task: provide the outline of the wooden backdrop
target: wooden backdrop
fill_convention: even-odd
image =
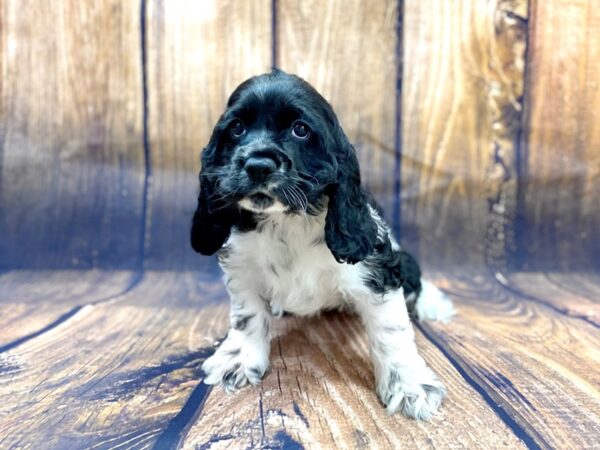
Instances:
[[[0,0],[0,448],[234,448],[597,448],[600,434],[600,103],[600,10],[592,0]],[[261,384],[232,396],[204,384],[200,367],[229,326],[227,298],[212,259],[195,255],[188,245],[189,225],[196,201],[199,155],[233,88],[249,76],[267,71],[274,65],[307,78],[330,100],[358,151],[364,179],[377,196],[405,246],[419,255],[431,278],[452,297],[459,313],[450,324],[417,324],[416,337],[421,353],[449,389],[441,415],[428,425],[385,413],[375,395],[365,335],[356,317],[338,314],[309,319],[284,318],[275,326],[270,370]]]
[[[193,0],[53,0],[0,0],[0,268],[200,268],[207,259],[194,255],[188,245],[188,226],[195,202],[200,153],[232,89],[244,79],[276,66],[306,78],[332,103],[359,153],[364,179],[380,201],[406,247],[419,255],[425,266],[453,270],[469,268],[570,270],[594,268],[600,257],[600,11],[587,0],[407,0],[401,1]]]

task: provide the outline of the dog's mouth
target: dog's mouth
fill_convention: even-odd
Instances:
[[[238,205],[244,209],[259,213],[265,213],[274,212],[278,210],[282,210],[282,205],[272,196],[263,192],[255,192],[245,196],[244,198],[239,201]]]
[[[247,197],[252,203],[256,207],[261,209],[265,209],[273,205],[275,200],[271,196],[261,192],[256,193],[252,194]]]

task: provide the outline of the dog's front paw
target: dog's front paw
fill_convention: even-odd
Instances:
[[[202,368],[205,375],[204,382],[211,385],[222,384],[227,392],[231,392],[244,386],[249,383],[254,385],[259,384],[268,367],[268,355],[259,349],[251,348],[246,345],[236,347],[234,343],[225,340],[213,356],[209,358],[203,363]]]
[[[410,418],[421,420],[428,420],[437,412],[446,394],[445,388],[428,367],[421,367],[415,370],[407,367],[396,367],[390,369],[383,375],[378,383],[378,393],[381,400],[386,405],[386,409],[389,414],[400,412]]]

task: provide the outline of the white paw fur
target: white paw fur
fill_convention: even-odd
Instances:
[[[211,385],[222,384],[227,392],[233,392],[249,383],[254,385],[259,384],[267,369],[269,364],[268,352],[260,344],[256,345],[250,341],[243,342],[241,335],[237,330],[230,330],[229,335],[216,351],[214,355],[207,359],[201,367],[205,375],[204,382]]]
[[[424,366],[418,369],[411,367],[392,367],[386,370],[380,377],[377,384],[377,392],[386,409],[388,414],[399,412],[410,418],[421,420],[427,420],[436,414],[446,394],[445,388],[428,367]]]

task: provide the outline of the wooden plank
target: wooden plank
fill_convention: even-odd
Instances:
[[[464,266],[479,267],[485,263],[498,267],[506,266],[506,250],[514,246],[512,233],[516,204],[516,187],[515,146],[519,133],[524,72],[524,57],[526,42],[527,0],[487,0],[447,2],[442,0],[405,0],[404,5],[403,36],[402,109],[401,224],[403,239],[407,248],[418,254],[425,265],[443,268]]]
[[[596,284],[579,274],[543,273],[518,272],[504,276],[496,275],[499,282],[518,295],[525,297],[533,301],[549,305],[564,314],[584,320],[600,328],[600,283]]]
[[[12,271],[0,275],[0,353],[8,346],[12,346],[48,327],[57,326],[79,307],[114,300],[131,287],[137,278],[137,274],[126,271],[33,271]]]
[[[215,389],[206,401],[209,389],[201,383],[199,368],[216,338],[226,334],[228,320],[223,287],[215,274],[150,272],[121,300],[85,308],[59,326],[0,356],[0,447],[91,448],[115,447],[147,448],[158,442],[174,447],[182,438],[182,448],[301,445],[307,448],[404,447],[413,446],[454,447],[507,447],[538,446],[590,448],[600,432],[600,401],[596,387],[600,381],[600,330],[582,321],[558,314],[544,306],[515,297],[496,282],[485,278],[436,280],[459,301],[459,316],[448,325],[425,325],[423,330],[436,347],[419,332],[416,337],[421,351],[448,387],[449,395],[439,416],[429,423],[414,422],[397,415],[386,416],[374,393],[372,372],[363,330],[356,318],[338,313],[310,319],[286,318],[278,323],[271,351],[272,366],[261,386],[229,395]],[[59,289],[49,296],[63,297]],[[87,295],[84,287],[76,294]],[[31,289],[32,301],[37,289]]]
[[[62,0],[49,3],[30,0],[5,0],[0,8],[0,70],[1,76],[0,145],[3,149],[0,182],[0,268],[76,268],[96,266],[130,267],[139,261],[143,188],[142,101],[139,25],[139,2]]]
[[[447,289],[458,302],[459,313],[450,326],[425,325],[424,330],[454,363],[486,390],[494,401],[509,415],[530,445],[545,448],[592,448],[597,445],[600,428],[600,329],[584,321],[558,313],[553,309],[514,295],[491,278],[480,276],[459,279],[440,276],[436,282]],[[544,297],[547,289],[539,288],[538,296]]]
[[[0,362],[0,448],[107,448],[112,447],[143,448],[152,444],[180,411],[200,381],[200,364],[210,352],[216,336],[221,336],[226,332],[227,308],[216,305],[223,300],[223,287],[212,274],[208,280],[190,272],[145,273],[143,281],[117,303],[92,306],[82,310],[60,326],[2,355]]]
[[[600,10],[591,2],[584,0],[556,0],[551,2],[534,0],[531,5],[533,25],[530,40],[526,105],[523,146],[523,158],[527,165],[523,169],[525,177],[519,213],[523,222],[519,241],[520,261],[524,267],[552,270],[599,266],[600,241],[597,231],[600,227],[600,101]]]
[[[181,448],[302,448],[311,449],[334,448],[348,449],[363,448],[450,448],[454,447],[469,448],[480,447],[483,443],[488,448],[524,448],[523,444],[461,377],[440,352],[419,333],[417,342],[424,356],[446,384],[449,394],[439,415],[429,422],[417,422],[399,415],[387,416],[374,391],[374,378],[364,331],[357,317],[336,313],[310,319],[288,318],[278,322],[271,348],[271,368],[260,386],[243,389],[233,394],[227,394],[221,389],[215,389],[207,401],[203,413],[191,428]]]
[[[243,2],[211,0],[207,1],[165,1],[148,0],[147,20],[149,135],[153,173],[149,201],[149,231],[147,267],[193,267],[207,260],[198,258],[190,248],[188,236],[191,219],[196,205],[200,151],[208,142],[213,128],[224,109],[227,98],[238,84],[251,76],[268,71],[271,65],[271,0]]]
[[[307,80],[331,103],[339,118],[342,126],[358,153],[363,181],[369,187],[391,216],[394,191],[396,112],[395,105],[398,61],[396,56],[398,9],[398,2],[390,0],[310,1],[278,0],[276,9],[277,29],[276,56],[277,66],[286,71],[297,74]]]
[[[547,277],[550,282],[557,285],[566,290],[584,298],[586,301],[596,303],[600,302],[600,274],[596,272],[578,273],[554,273],[547,273]]]

